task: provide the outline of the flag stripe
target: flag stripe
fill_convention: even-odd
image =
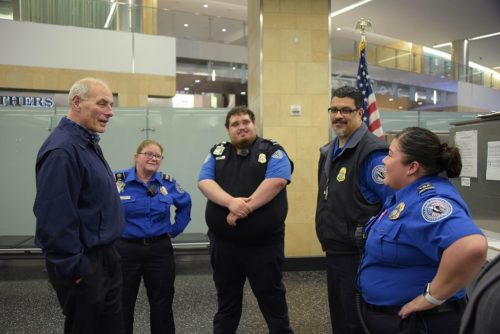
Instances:
[[[384,135],[379,112],[376,103],[375,94],[374,94],[371,86],[370,77],[368,74],[368,70],[365,51],[366,45],[363,39],[360,44],[360,54],[359,65],[357,75],[357,80],[356,84],[358,89],[364,94],[363,108],[364,112],[363,115],[363,119],[368,127],[369,131],[384,140]]]

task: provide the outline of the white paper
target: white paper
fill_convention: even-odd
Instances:
[[[465,177],[472,177],[477,178],[478,153],[477,136],[477,130],[469,130],[467,131],[462,131],[456,132],[455,137],[455,144],[460,150],[462,161],[462,170],[460,176]]]
[[[496,141],[492,142],[488,142],[487,150],[486,173],[486,180],[496,180],[500,181],[500,141]]]
[[[470,187],[470,178],[468,177],[462,177],[461,180],[461,186],[466,187]]]

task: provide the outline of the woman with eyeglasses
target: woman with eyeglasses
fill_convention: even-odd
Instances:
[[[159,171],[160,166],[163,159],[163,148],[158,142],[151,140],[145,140],[138,147],[134,156],[135,166],[115,173],[116,184],[124,209],[126,220],[125,228],[117,247],[122,259],[123,281],[123,308],[126,333],[133,334],[134,310],[138,292],[142,277],[147,293],[150,309],[151,334],[158,334],[175,333],[175,327],[172,306],[174,294],[175,266],[171,239],[183,232],[190,220],[191,202],[190,195],[170,176]],[[171,208],[175,207],[175,220],[171,220]]]
[[[386,171],[384,183],[397,191],[386,202],[379,214],[370,220],[365,228],[367,239],[358,275],[358,284],[363,300],[362,319],[371,334],[412,333],[435,333],[439,334],[458,333],[461,318],[465,305],[465,286],[477,273],[485,262],[487,242],[480,229],[473,222],[466,204],[457,191],[447,178],[437,175],[443,171],[452,178],[460,175],[462,164],[458,148],[440,142],[438,136],[429,130],[417,127],[411,127],[402,131],[390,144],[389,153],[383,160]]]

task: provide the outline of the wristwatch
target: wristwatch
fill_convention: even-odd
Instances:
[[[442,300],[437,299],[433,297],[430,293],[430,283],[431,282],[427,283],[426,288],[423,294],[424,299],[430,303],[436,306],[438,306],[446,302],[446,299]]]

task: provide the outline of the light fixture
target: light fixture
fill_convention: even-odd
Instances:
[[[196,78],[195,83],[200,83],[200,81],[201,80],[197,79]]]
[[[433,104],[437,104],[437,91],[435,90],[433,90],[433,95],[432,100]]]
[[[414,97],[414,101],[417,102],[419,97],[418,94],[418,92],[415,92]]]
[[[247,92],[243,91],[239,94],[244,95],[246,95],[246,93]]]
[[[343,29],[341,27],[337,27],[336,29],[337,31],[341,31]]]
[[[495,36],[500,35],[500,32],[495,32],[497,33],[493,33],[484,35],[471,38],[468,39],[470,40],[476,40],[483,39]]]
[[[236,70],[236,67],[234,66],[233,65],[232,70]]]
[[[360,6],[372,1],[373,0],[363,0],[358,2],[340,9],[330,14],[330,17],[334,17],[344,13]]]
[[[394,97],[393,99],[392,97],[388,99],[390,102],[394,101]]]
[[[208,8],[208,4],[203,4],[204,9],[205,8]]]
[[[189,27],[189,24],[185,23],[184,24],[183,26],[185,27]]]
[[[216,74],[215,69],[212,69],[211,76],[212,81],[216,81]]]
[[[226,32],[228,30],[226,28],[222,28],[221,30],[222,32]]]
[[[433,45],[433,48],[439,48],[447,46],[451,46],[452,44],[451,42],[447,42],[445,43]]]
[[[500,66],[495,66],[497,67],[493,67],[493,69],[500,69]]]
[[[115,1],[116,0],[113,0],[112,3],[110,10],[110,11],[105,22],[104,27],[106,29],[108,28],[112,18],[116,10],[117,4]]]
[[[184,90],[185,91],[189,91],[189,87],[185,87]]]

